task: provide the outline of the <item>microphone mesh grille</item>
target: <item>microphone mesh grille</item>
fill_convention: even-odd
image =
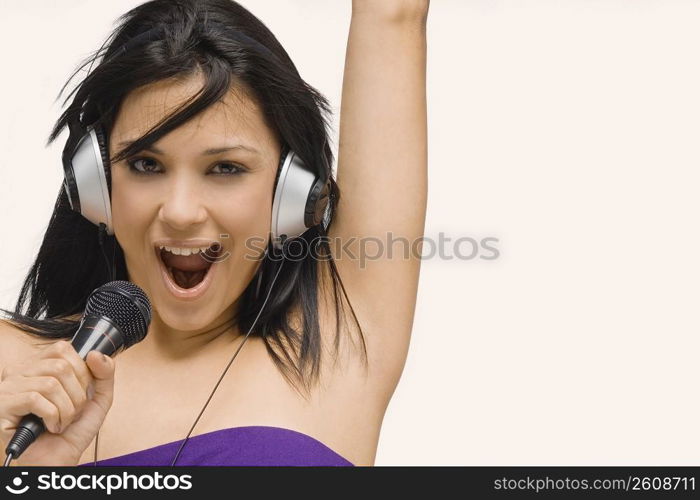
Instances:
[[[113,321],[125,336],[124,349],[142,340],[145,336],[151,321],[152,311],[149,299],[140,287],[128,281],[116,280],[105,284],[93,291],[87,300],[84,315],[105,316]]]

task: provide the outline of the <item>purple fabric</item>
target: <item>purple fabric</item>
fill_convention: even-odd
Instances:
[[[189,437],[174,466],[354,466],[350,462],[319,441],[303,433],[283,428],[267,426],[244,426],[224,429]],[[97,466],[170,466],[170,465],[184,439],[120,456],[97,461]],[[78,466],[94,466],[93,461]]]

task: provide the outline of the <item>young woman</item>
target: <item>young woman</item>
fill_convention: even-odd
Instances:
[[[47,430],[11,465],[373,465],[384,413],[400,377],[406,359],[414,313],[427,198],[427,129],[425,89],[427,0],[353,0],[341,104],[337,180],[330,175],[333,158],[328,139],[328,102],[303,80],[276,37],[252,14],[232,0],[151,0],[126,13],[104,46],[89,59],[91,69],[53,130],[49,143],[67,126],[73,143],[90,130],[101,131],[109,186],[110,231],[81,215],[70,203],[65,184],[61,187],[53,216],[14,310],[0,325],[0,443],[4,450],[22,417],[31,412],[43,419]],[[111,359],[92,351],[84,362],[70,345],[91,291],[114,279],[132,281],[148,295],[153,316],[145,339]],[[282,163],[291,150],[327,186],[328,208],[302,234],[291,239],[307,250],[302,257],[275,253],[270,236],[274,199]],[[217,260],[203,264],[206,249],[218,247]]]

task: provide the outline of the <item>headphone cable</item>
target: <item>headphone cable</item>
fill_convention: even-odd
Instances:
[[[282,259],[279,267],[273,279],[264,301],[254,321],[250,328],[221,375],[210,395],[190,429],[173,460],[170,466],[174,466],[176,461],[195,427],[203,413],[205,409],[208,405],[232,363],[233,363],[241,349],[245,343],[256,324],[269,298],[275,282],[284,264],[284,259]],[[267,255],[267,247],[264,254]]]
[[[232,364],[253,330],[264,308],[268,301],[274,285],[278,276],[282,269],[285,259],[281,259],[279,267],[273,279],[263,303],[253,323],[239,346],[228,363],[201,410],[179,448],[170,466],[174,466],[181,452],[202,415],[222,381],[229,368]],[[99,435],[99,429],[95,438],[94,461],[94,466],[97,467],[97,451]],[[264,251],[263,259],[267,256],[269,247]]]
[[[116,247],[116,238],[112,244],[112,257],[111,264],[105,252],[104,243],[106,235],[106,226],[102,221],[99,225],[98,234],[98,241],[107,266],[108,274],[109,272],[111,277],[110,282],[116,279],[115,257]]]

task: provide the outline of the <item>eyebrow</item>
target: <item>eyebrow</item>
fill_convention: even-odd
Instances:
[[[233,145],[211,148],[204,150],[201,154],[202,156],[213,155],[233,150],[243,150],[255,154],[259,154],[258,150],[252,147],[241,144],[233,144]],[[164,155],[166,153],[152,145],[143,149],[143,150],[152,152],[156,154]],[[119,147],[128,147],[136,141],[123,141],[119,143]]]

